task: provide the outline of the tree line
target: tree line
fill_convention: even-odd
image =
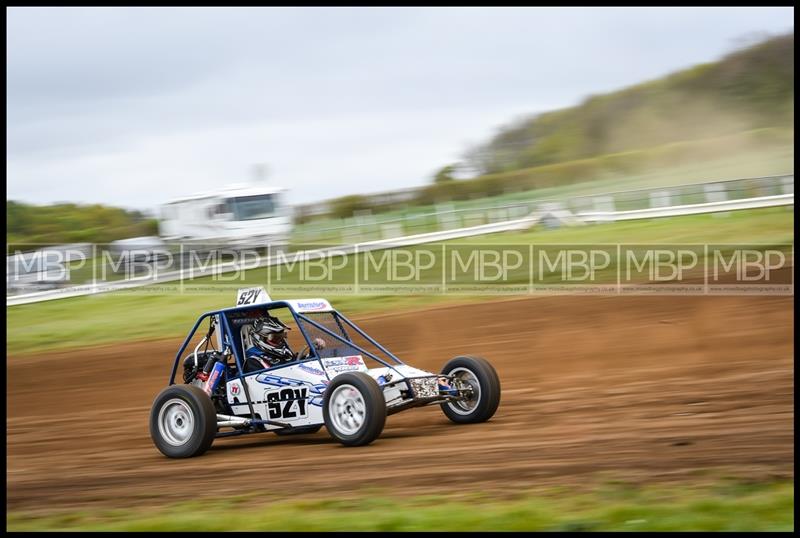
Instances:
[[[149,218],[141,212],[97,204],[87,205],[64,203],[42,206],[15,201],[7,200],[7,243],[17,248],[47,244],[61,244],[85,242],[104,243],[131,237],[158,235],[158,219]]]

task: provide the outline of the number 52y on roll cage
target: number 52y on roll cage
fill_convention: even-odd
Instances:
[[[407,365],[334,308],[324,299],[271,300],[262,288],[251,288],[239,291],[237,306],[204,313],[196,322],[176,354],[168,384],[155,398],[150,413],[150,433],[156,447],[167,457],[182,458],[200,455],[208,450],[215,438],[271,431],[279,435],[314,433],[325,427],[332,438],[347,446],[367,445],[380,436],[387,416],[411,408],[437,404],[451,421],[462,424],[486,421],[494,415],[500,401],[500,381],[494,368],[483,358],[464,355],[449,360],[437,374]],[[251,333],[256,319],[277,314],[288,321],[290,315],[306,346],[291,361],[276,364],[264,363],[257,369],[245,366],[252,343]],[[209,323],[204,335],[191,350],[189,346],[203,322]]]

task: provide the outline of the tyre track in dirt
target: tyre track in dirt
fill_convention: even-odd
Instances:
[[[436,371],[456,353],[488,357],[500,374],[503,392],[497,415],[487,423],[465,426],[452,425],[437,407],[411,410],[389,417],[383,435],[369,447],[345,448],[330,439],[324,429],[315,435],[280,437],[268,433],[216,441],[204,457],[170,461],[157,451],[149,438],[148,417],[151,402],[165,383],[181,338],[8,358],[7,373],[7,509],[31,511],[161,504],[165,502],[264,491],[266,501],[350,495],[365,491],[421,493],[446,490],[503,492],[546,484],[583,484],[602,478],[638,482],[666,480],[694,481],[718,474],[746,478],[793,477],[793,297],[581,297],[560,296],[506,300],[383,315],[356,321],[409,364]]]

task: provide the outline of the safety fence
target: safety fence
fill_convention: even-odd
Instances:
[[[292,261],[322,258],[333,253],[339,255],[409,246],[493,233],[527,229],[538,224],[550,227],[638,219],[648,219],[696,214],[793,205],[793,174],[653,189],[645,189],[571,198],[566,200],[542,200],[481,209],[448,210],[391,221],[376,220],[371,223],[332,229],[330,235],[318,235],[313,238],[316,243],[334,243],[329,246],[290,253],[270,251],[253,259],[208,265],[193,270],[189,278],[194,278],[275,265]],[[185,270],[167,270],[147,278],[133,278],[109,282],[96,280],[89,284],[7,295],[7,306],[108,292],[186,279]],[[12,289],[8,284],[11,274],[7,267],[7,292]]]

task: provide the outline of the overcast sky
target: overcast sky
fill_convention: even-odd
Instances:
[[[428,182],[438,167],[457,161],[469,145],[488,140],[498,128],[520,116],[575,105],[588,95],[614,90],[697,63],[715,60],[737,46],[737,41],[759,32],[782,33],[793,30],[793,8],[501,8],[126,8],[7,8],[7,198],[41,204],[62,201],[108,204],[150,210],[169,199],[222,185],[251,180],[254,163],[268,163],[270,182],[289,188],[289,202],[303,203],[346,194],[419,186]]]

